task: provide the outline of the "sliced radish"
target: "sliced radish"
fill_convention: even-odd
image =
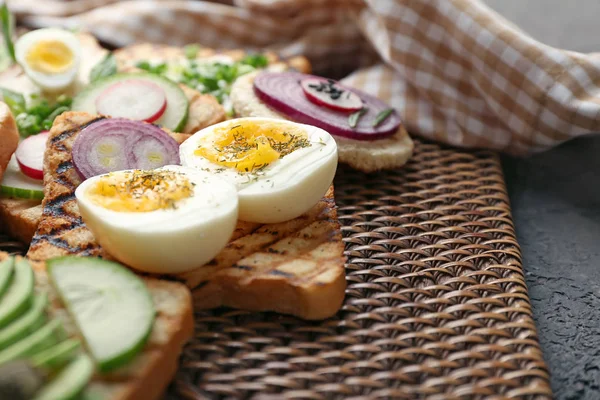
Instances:
[[[0,185],[0,194],[7,196],[16,198],[41,200],[44,196],[43,192],[44,188],[41,181],[32,179],[26,176],[21,172],[15,155],[13,155],[7,167],[2,181]]]
[[[22,172],[28,177],[39,180],[43,180],[43,164],[44,154],[46,147],[46,143],[50,133],[46,131],[26,138],[20,143],[15,153],[17,161]]]
[[[165,111],[167,106],[167,101],[165,92],[161,87],[147,80],[137,79],[129,79],[127,80],[118,82],[106,88],[96,100],[96,108],[98,113],[115,117],[129,118],[129,119],[149,122],[153,122],[159,119]]]
[[[92,123],[82,130],[75,140],[72,150],[73,162],[78,173],[85,179],[94,176],[110,172],[129,169],[152,169],[168,165],[176,165],[180,164],[178,143],[160,128],[154,125],[142,122],[119,118],[109,118]]]
[[[314,103],[320,106],[324,106],[336,111],[347,112],[352,112],[360,110],[363,106],[362,101],[358,95],[347,89],[339,87],[335,81],[319,78],[308,78],[301,81],[301,85],[307,98]]]

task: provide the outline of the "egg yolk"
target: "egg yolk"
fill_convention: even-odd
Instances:
[[[201,156],[220,166],[234,168],[240,172],[254,172],[287,155],[298,149],[311,146],[307,134],[303,129],[284,123],[247,121],[242,123],[235,123],[215,128],[211,135],[205,136],[195,151],[196,155]]]
[[[61,41],[53,40],[43,40],[34,44],[29,50],[26,55],[26,61],[30,68],[39,72],[51,74],[62,73],[69,69],[74,61],[74,57],[70,48]]]
[[[122,212],[148,212],[163,209],[174,209],[179,201],[193,196],[193,185],[185,175],[171,171],[139,171],[130,172],[116,172],[100,177],[96,183],[87,190],[86,195],[93,203],[110,210]]]

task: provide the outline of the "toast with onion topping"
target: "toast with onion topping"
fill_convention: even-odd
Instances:
[[[107,374],[96,374],[85,390],[89,397],[116,400],[134,400],[138,399],[151,400],[160,399],[178,369],[179,357],[186,342],[192,337],[194,329],[192,304],[189,290],[180,283],[154,279],[143,278],[153,301],[157,313],[150,336],[142,351],[129,363]],[[64,305],[48,279],[45,263],[35,261],[32,265],[35,274],[37,291],[47,293],[49,301],[48,313],[51,317],[60,319],[67,335],[71,337],[80,337],[78,329],[67,313]],[[0,252],[0,262],[8,257],[7,253]]]
[[[339,308],[343,300],[345,288],[343,245],[332,188],[326,196],[305,215],[283,223],[264,225],[240,221],[229,245],[207,265],[187,273],[166,277],[182,281],[191,289],[196,307],[205,308],[228,306],[254,310],[267,310],[291,314],[308,319],[321,319],[333,315]],[[71,151],[73,143],[81,129],[104,117],[100,117],[78,112],[66,112],[57,118],[51,130],[44,159],[44,187],[43,214],[27,255],[31,260],[44,261],[53,257],[68,255],[111,257],[100,246],[81,218],[74,193],[81,180],[73,165]],[[180,141],[184,135],[169,133]]]

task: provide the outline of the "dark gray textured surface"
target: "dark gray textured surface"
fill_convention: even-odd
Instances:
[[[523,254],[526,277],[544,356],[552,375],[552,387],[557,400],[586,399],[600,399],[600,136],[578,139],[551,151],[526,159],[519,160],[507,158],[503,160],[518,238]]]
[[[526,276],[544,355],[552,374],[551,382],[557,400],[600,400],[600,137],[575,140],[551,151],[526,160],[505,159],[504,163],[518,237],[523,253]],[[573,1],[555,0],[483,0],[490,6],[539,40],[553,46],[583,52],[600,52],[600,25],[598,21],[600,2],[596,0],[577,0]]]

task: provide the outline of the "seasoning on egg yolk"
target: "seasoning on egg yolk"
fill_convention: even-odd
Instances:
[[[125,212],[148,212],[163,209],[174,209],[178,201],[192,197],[194,192],[193,185],[185,175],[171,171],[149,171],[135,170],[137,171],[113,172],[99,178],[96,184],[88,189],[86,195],[94,204],[114,211]]]
[[[303,129],[289,124],[272,122],[261,122],[247,121],[242,123],[234,123],[214,129],[211,135],[204,138],[200,143],[194,154],[205,158],[212,162],[225,167],[232,167],[241,172],[253,172],[261,169],[273,162],[301,148],[305,148],[310,146],[307,134]]]
[[[26,54],[26,61],[30,68],[39,72],[52,74],[61,73],[69,69],[74,61],[74,57],[73,53],[69,47],[61,41],[53,40],[41,40],[33,45]]]

